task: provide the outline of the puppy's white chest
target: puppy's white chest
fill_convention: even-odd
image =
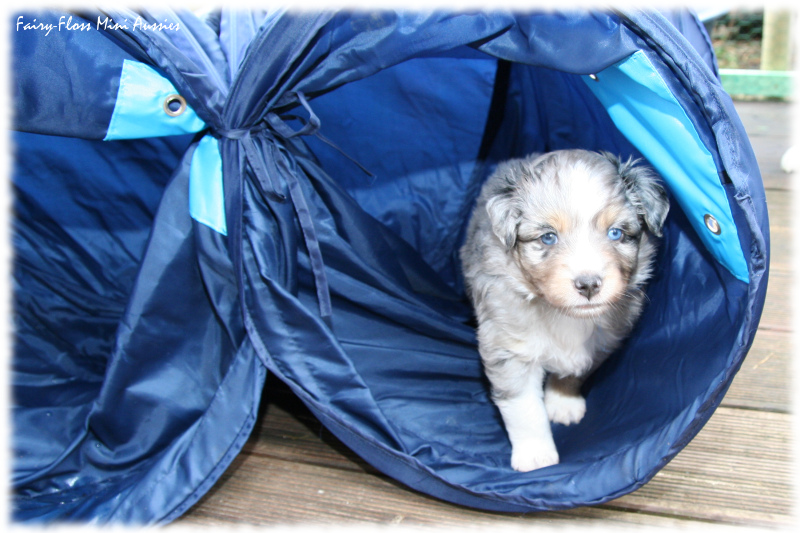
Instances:
[[[532,327],[527,328],[524,335],[519,339],[518,346],[519,352],[527,355],[546,370],[563,376],[574,375],[583,375],[591,369],[594,360],[595,342],[595,325],[590,321],[561,316],[550,320],[541,320]]]

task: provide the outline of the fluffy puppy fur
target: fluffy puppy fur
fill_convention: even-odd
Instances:
[[[564,150],[503,162],[484,185],[468,227],[467,238],[460,252],[467,290],[477,316],[479,349],[495,402],[500,411],[512,446],[511,467],[524,472],[558,463],[559,457],[552,437],[550,421],[563,424],[579,423],[587,408],[579,390],[583,381],[620,343],[631,330],[641,312],[645,296],[643,288],[650,275],[655,249],[653,236],[659,236],[669,208],[666,194],[652,171],[630,160],[623,162],[611,154],[576,150]]]

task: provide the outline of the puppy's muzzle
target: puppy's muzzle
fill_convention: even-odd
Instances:
[[[573,282],[574,286],[578,292],[580,294],[590,301],[593,297],[599,293],[602,287],[602,279],[599,275],[593,274],[584,274],[575,278]]]

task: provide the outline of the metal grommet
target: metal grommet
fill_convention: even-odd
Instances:
[[[595,74],[589,74],[589,78],[596,82],[600,80],[599,79],[597,75]]]
[[[187,108],[187,104],[184,98],[178,94],[171,94],[164,99],[163,109],[168,116],[175,117],[179,116],[184,113]]]
[[[716,219],[710,214],[706,214],[704,217],[704,221],[705,225],[709,231],[716,235],[721,235],[721,227]]]

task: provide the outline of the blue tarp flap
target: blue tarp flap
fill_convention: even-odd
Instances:
[[[658,13],[570,13],[250,12],[224,9],[205,18],[170,11],[85,13],[72,19],[91,23],[88,31],[14,31],[14,216],[13,509],[15,520],[166,523],[180,516],[212,486],[241,448],[253,427],[267,371],[286,382],[332,432],[378,469],[416,489],[450,501],[489,510],[523,512],[601,503],[636,489],[648,480],[697,433],[719,402],[752,342],[765,294],[769,239],[763,188],[751,149],[730,102],[717,81],[706,41],[690,43]],[[670,211],[645,312],[632,337],[586,384],[588,413],[579,426],[553,428],[562,464],[525,474],[513,472],[508,462],[510,446],[486,386],[457,261],[465,223],[480,186],[498,161],[532,152],[579,147],[639,157],[651,153],[626,137],[626,129],[583,79],[634,57],[644,57],[693,131],[692,143],[705,155],[703,179],[729,213],[742,275],[735,276],[704,244],[685,199]],[[177,129],[165,101],[173,90],[187,104]],[[58,24],[62,13],[19,14],[23,21]],[[131,78],[131,71],[153,81],[151,95]]]

